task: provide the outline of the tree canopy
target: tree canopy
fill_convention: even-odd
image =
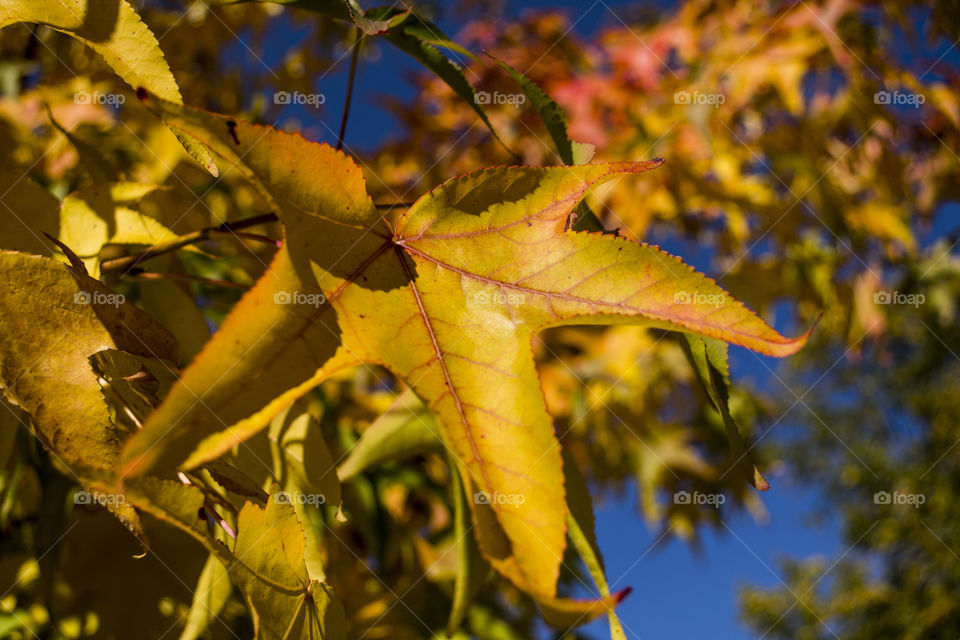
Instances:
[[[759,517],[774,475],[822,488],[826,515],[842,520],[847,552],[837,559],[785,559],[783,589],[742,588],[742,616],[763,637],[950,638],[958,636],[957,417],[957,234],[949,229],[959,183],[958,13],[948,4],[828,0],[794,3],[691,0],[657,13],[617,4],[611,24],[595,34],[578,30],[576,11],[517,11],[497,2],[363,8],[354,0],[135,3],[124,0],[7,0],[0,4],[0,501],[0,635],[18,638],[202,638],[523,638],[562,634],[605,616],[613,640],[643,635],[617,618],[630,590],[610,587],[592,506],[632,486],[650,530],[697,544],[700,534],[740,508]],[[405,80],[413,97],[381,97],[391,133],[360,151],[356,84],[376,82],[386,56],[407,56],[420,70]],[[730,366],[729,344],[768,373],[773,383],[749,389]],[[342,105],[326,87],[328,73],[349,68]]]

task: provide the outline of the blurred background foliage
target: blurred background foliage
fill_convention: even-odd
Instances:
[[[742,589],[742,617],[758,633],[781,638],[955,638],[960,636],[960,502],[955,499],[960,474],[957,304],[960,276],[956,247],[960,179],[959,10],[955,3],[830,0],[800,2],[691,0],[666,9],[618,4],[613,25],[586,36],[576,30],[577,13],[533,9],[509,20],[506,3],[465,0],[444,6],[418,5],[474,53],[485,51],[523,71],[564,107],[571,139],[596,145],[596,160],[667,159],[659,170],[592,193],[589,205],[611,230],[678,251],[779,328],[793,334],[822,317],[809,347],[784,363],[753,362],[768,383],[732,389],[731,406],[762,470],[823,489],[822,517],[839,520],[849,550],[837,560],[785,558],[780,589]],[[698,533],[739,508],[764,518],[761,496],[733,472],[724,427],[673,337],[630,326],[547,331],[535,344],[544,391],[561,440],[580,466],[598,502],[636,487],[637,507],[651,530],[697,543]],[[194,587],[177,576],[198,576],[205,556],[173,529],[154,523],[155,556],[136,561],[134,540],[101,509],[71,503],[72,489],[8,409],[0,412],[0,586],[0,636],[58,638],[174,635]],[[120,179],[159,185],[135,206],[179,234],[269,211],[256,193],[236,176],[212,179],[92,51],[50,28],[16,25],[0,30],[0,182],[23,173],[59,198],[92,184],[96,165]],[[341,517],[325,509],[326,572],[346,607],[350,638],[420,638],[445,625],[454,567],[432,564],[454,535],[445,460],[432,454],[389,463],[344,484]],[[268,4],[213,6],[199,1],[161,0],[133,4],[160,42],[187,104],[334,137],[341,106],[331,99],[315,112],[275,104],[274,91],[316,93],[354,39],[348,26],[297,9]],[[448,178],[481,166],[517,163],[461,99],[425,71],[405,79],[410,99],[384,93],[380,103],[395,121],[390,136],[358,154],[376,203],[407,203]],[[267,243],[219,237],[198,247],[145,262],[132,272],[105,269],[103,278],[178,334],[186,363],[269,261]],[[403,390],[387,371],[363,369],[324,383],[311,397],[315,424],[338,459]],[[520,638],[543,633],[533,603],[492,575],[499,588],[481,590],[465,629],[476,638]],[[487,105],[495,129],[524,164],[559,164],[543,122],[528,103]],[[490,58],[460,59],[475,89],[517,95],[519,87]],[[212,637],[245,636],[245,613],[239,601],[229,603]],[[719,510],[674,502],[675,491],[723,492],[729,499]],[[373,82],[387,49],[373,41],[363,49],[361,82]],[[877,491],[924,494],[922,506],[875,504]],[[91,549],[127,549],[112,567],[89,566]],[[77,103],[78,91],[126,96],[122,105]],[[566,591],[574,594],[583,571],[571,559]],[[346,137],[359,136],[368,124],[354,114]],[[103,259],[125,255],[126,249],[107,245]],[[277,229],[264,225],[251,231],[277,237]],[[3,201],[21,193],[4,186]]]

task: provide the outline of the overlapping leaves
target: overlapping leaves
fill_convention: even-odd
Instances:
[[[565,541],[567,509],[560,452],[538,383],[530,343],[537,330],[565,324],[629,323],[701,334],[781,357],[797,350],[805,340],[783,338],[707,278],[657,248],[602,234],[565,231],[568,216],[590,187],[617,176],[642,172],[659,165],[659,161],[542,168],[526,167],[486,169],[449,181],[422,198],[390,228],[379,216],[366,194],[358,166],[340,153],[296,136],[150,98],[145,101],[173,128],[202,140],[227,166],[252,180],[276,209],[285,229],[285,243],[261,280],[247,294],[124,452],[125,476],[198,465],[215,458],[266,425],[277,412],[337,370],[364,363],[383,364],[410,385],[436,416],[442,438],[469,485],[478,540],[488,562],[510,580],[545,603],[553,602]]]
[[[150,245],[175,238],[175,234],[155,219],[140,213],[133,208],[134,203],[155,190],[155,185],[121,182],[91,185],[68,195],[60,202],[47,191],[28,178],[7,172],[0,172],[0,248],[27,252],[40,255],[61,256],[61,252],[49,238],[55,238],[66,245],[83,260],[87,272],[97,278],[100,273],[100,251],[108,244],[131,244]]]
[[[570,458],[564,461],[539,384],[530,341],[540,329],[569,324],[635,324],[702,335],[710,346],[720,339],[772,355],[788,355],[804,344],[779,335],[708,279],[657,248],[598,233],[574,232],[573,218],[589,188],[613,178],[648,171],[661,161],[483,169],[449,181],[422,198],[393,224],[381,218],[367,194],[359,167],[343,154],[296,136],[181,106],[179,91],[153,37],[123,0],[111,16],[101,4],[76,0],[59,4],[14,2],[0,10],[0,26],[18,21],[38,21],[76,36],[103,56],[214,175],[237,171],[256,186],[284,224],[284,243],[268,269],[160,403],[163,368],[146,363],[177,360],[177,346],[167,333],[84,272],[76,251],[96,276],[100,251],[106,243],[153,243],[171,239],[169,231],[125,206],[154,187],[124,183],[100,184],[68,197],[61,206],[37,186],[11,178],[12,196],[39,203],[38,214],[6,236],[0,268],[26,275],[0,292],[8,335],[0,360],[5,395],[29,413],[40,439],[94,493],[114,490],[119,465],[130,503],[182,528],[206,545],[212,555],[201,581],[218,609],[230,594],[219,582],[228,574],[246,600],[260,638],[328,637],[343,630],[342,615],[310,546],[317,546],[293,505],[264,501],[261,487],[219,457],[269,425],[274,475],[286,489],[318,491],[339,498],[330,455],[298,399],[319,383],[346,367],[375,363],[390,369],[424,403],[407,422],[373,428],[340,471],[345,480],[399,452],[445,446],[453,473],[460,562],[450,626],[456,627],[477,587],[478,557],[537,600],[548,622],[570,627],[612,610],[623,594],[610,594],[594,537],[589,496]],[[363,13],[354,2],[288,2],[354,21],[365,35],[382,34],[438,74],[490,124],[459,68],[436,47],[463,52],[427,21],[408,11],[386,9]],[[568,535],[601,591],[597,600],[575,601],[557,597],[557,584]],[[544,116],[564,163],[580,163],[583,151],[568,139],[560,109],[525,76],[504,64]],[[40,234],[58,238],[73,267],[26,253],[55,254]],[[196,634],[211,618],[197,599],[187,633]],[[719,381],[707,389],[734,435]],[[124,502],[112,509],[139,535],[138,515]],[[221,486],[219,508],[196,483],[201,477]],[[706,351],[693,351],[701,374],[719,366]],[[193,469],[177,483],[141,476]],[[47,329],[31,335],[24,323],[42,323]],[[244,501],[238,513],[229,504],[237,495]],[[27,357],[42,351],[39,367]],[[477,541],[462,540],[472,527]],[[623,635],[612,615],[613,633]]]
[[[102,56],[121,78],[133,87],[146,87],[158,95],[175,102],[181,102],[180,90],[160,48],[157,39],[126,0],[101,1],[95,0],[5,0],[0,6],[0,28],[19,22],[42,24],[75,37]],[[188,152],[216,176],[218,171],[208,151],[189,136],[178,134],[178,138]]]
[[[49,258],[11,251],[0,251],[0,333],[5,337],[0,343],[0,383],[7,399],[30,414],[36,435],[55,456],[55,460],[86,485],[90,477],[85,468],[90,467],[113,474],[120,452],[121,444],[129,434],[113,420],[97,374],[88,359],[96,354],[114,350],[138,357],[175,362],[178,356],[176,343],[166,331],[135,307],[78,268],[69,266]],[[141,540],[143,535],[137,513],[126,503],[106,502],[111,509]]]

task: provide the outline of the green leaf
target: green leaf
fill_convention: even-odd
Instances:
[[[448,50],[471,60],[477,60],[476,56],[471,52],[451,39],[434,23],[411,11],[401,11],[397,9],[386,10],[391,17],[391,27],[401,25],[403,32],[407,35],[416,38],[425,43]],[[374,9],[369,13],[377,13],[385,9]]]
[[[432,415],[412,390],[406,389],[390,407],[369,426],[338,468],[338,475],[342,481],[346,481],[367,470],[390,460],[401,459],[433,450],[441,450],[443,445]]]
[[[451,490],[453,494],[454,516],[454,534],[457,546],[458,572],[455,579],[453,600],[447,626],[447,635],[452,635],[460,626],[473,600],[488,577],[489,570],[483,559],[472,531],[470,512],[467,502],[466,487],[461,479],[459,468],[452,459],[449,466],[451,477]]]
[[[235,465],[231,464],[221,458],[207,463],[202,467],[203,471],[209,473],[211,479],[226,491],[242,497],[252,499],[261,504],[265,504],[269,496],[265,489],[246,473],[238,469]],[[257,470],[267,463],[260,461],[258,465],[248,470],[255,475]]]
[[[31,613],[23,610],[15,610],[8,613],[0,615],[0,636],[5,637],[15,631],[29,628],[28,622],[32,621]]]
[[[573,158],[572,164],[577,165],[589,163],[595,155],[596,149],[595,145],[588,143],[584,143],[573,141],[571,143]]]
[[[698,377],[714,406],[721,415],[730,444],[731,455],[746,481],[762,492],[768,490],[770,485],[760,472],[746,448],[736,424],[729,410],[728,401],[729,369],[727,343],[714,339],[683,333],[685,351]]]
[[[489,119],[474,88],[467,80],[462,67],[437,49],[437,45],[459,52],[463,49],[440,44],[451,41],[437,29],[428,23],[411,17],[405,21],[396,29],[392,29],[384,37],[400,49],[412,57],[446,83],[465,103],[469,105],[480,118],[500,145],[516,158],[516,155],[502,140]],[[421,38],[426,33],[431,33],[435,36],[429,40]]]
[[[274,476],[279,484],[288,492],[292,491],[324,497],[313,501],[321,504],[339,505],[340,500],[340,485],[332,455],[323,437],[319,421],[310,412],[302,398],[273,419],[268,430],[274,464]]]
[[[213,622],[224,608],[232,591],[229,575],[223,563],[215,555],[210,555],[204,566],[197,583],[184,629],[179,640],[197,640]]]
[[[203,492],[196,486],[151,477],[128,479],[122,489],[129,503],[184,531],[202,543],[226,569],[233,582],[244,596],[252,616],[257,640],[342,640],[345,636],[345,613],[331,586],[310,576],[305,562],[306,542],[304,531],[292,505],[278,502],[272,497],[263,509],[250,501],[244,504],[237,519],[236,538],[231,549],[208,530],[203,514],[208,505]],[[116,490],[111,475],[92,470],[93,486],[99,490]]]
[[[579,554],[592,577],[602,597],[606,598],[611,596],[605,573],[603,561],[596,538],[592,500],[584,479],[572,456],[565,448],[563,454],[565,479],[567,484],[568,505],[567,528],[568,536]],[[626,635],[615,611],[612,607],[607,613],[610,626],[612,640],[626,640]],[[626,590],[618,598],[622,599],[630,591]]]
[[[462,66],[439,50],[442,48],[471,59],[477,59],[472,53],[449,38],[438,26],[407,9],[380,7],[362,13],[356,3],[345,0],[252,0],[261,2],[269,1],[325,14],[338,19],[354,21],[365,35],[381,35],[393,44],[416,60],[444,82],[473,109],[503,148],[516,157],[499,136],[483,108],[476,92],[466,78]]]
[[[578,165],[588,163],[596,150],[592,144],[572,142],[568,135],[565,115],[562,108],[534,82],[526,75],[505,62],[487,54],[518,83],[544,123],[555,145],[562,162],[566,165]],[[603,231],[603,225],[585,202],[581,202],[573,215],[572,228],[576,230],[593,231]]]
[[[543,121],[555,145],[562,162],[566,165],[571,165],[575,164],[572,144],[568,136],[565,115],[561,107],[534,82],[527,76],[507,63],[487,54],[517,82]]]
[[[207,465],[215,479],[221,484],[243,495],[260,499],[262,491],[252,495],[244,482],[247,478],[293,506],[300,521],[309,524],[321,518],[321,509],[328,506],[336,511],[341,501],[341,492],[333,457],[324,439],[319,420],[318,405],[305,396],[283,410],[271,421],[268,429],[238,445],[233,452],[234,469],[221,458]],[[313,526],[307,526],[304,531],[308,541],[305,561],[311,578],[323,580],[325,576],[318,533]]]
[[[370,36],[385,33],[390,29],[391,20],[373,20],[365,16],[365,12],[360,7],[355,0],[268,0],[271,2],[326,15],[336,19],[353,22],[364,34]],[[263,2],[267,0],[239,0],[228,4],[238,4],[246,2]]]

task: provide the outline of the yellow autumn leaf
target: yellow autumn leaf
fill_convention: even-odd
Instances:
[[[126,0],[107,2],[92,0],[5,0],[0,6],[0,28],[20,22],[43,24],[76,38],[101,55],[120,77],[135,89],[143,87],[155,94],[176,103],[182,103],[180,91],[156,38]],[[187,151],[215,176],[219,173],[209,152],[189,136],[178,136]]]
[[[341,153],[298,136],[149,98],[146,102],[174,129],[183,129],[209,146],[228,166],[254,181],[279,214],[286,240],[265,274],[240,302],[124,452],[125,475],[199,465],[218,456],[257,431],[296,398],[338,370],[364,363],[384,365],[410,386],[437,418],[443,442],[474,487],[472,503],[482,550],[495,569],[545,604],[554,599],[565,542],[566,504],[561,456],[534,365],[531,339],[543,328],[568,324],[633,324],[703,334],[779,357],[797,351],[807,338],[785,339],[709,279],[655,247],[604,234],[566,231],[569,215],[591,187],[615,177],[654,169],[661,161],[611,163],[565,167],[519,167],[484,169],[450,180],[417,201],[392,227],[380,218],[365,191],[359,167]],[[572,605],[556,602],[558,611]]]
[[[0,172],[0,205],[0,229],[3,233],[0,248],[63,258],[63,254],[44,234],[54,237],[66,245],[84,262],[87,272],[94,277],[100,276],[100,251],[108,244],[133,244],[150,245],[175,239],[177,235],[156,220],[133,209],[131,205],[158,188],[154,185],[124,182],[91,185],[68,195],[61,202],[28,178],[8,172]]]
[[[7,399],[29,413],[37,436],[51,452],[56,464],[70,471],[85,486],[88,481],[87,467],[114,474],[124,433],[112,420],[97,374],[91,366],[90,357],[111,349],[139,356],[176,361],[177,345],[167,332],[130,303],[78,269],[48,258],[9,251],[0,251],[0,331],[5,337],[0,346],[0,383]],[[136,534],[142,538],[140,522],[133,508],[125,502],[101,501]]]

